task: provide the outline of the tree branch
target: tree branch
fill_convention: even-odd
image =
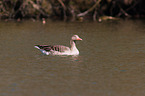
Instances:
[[[79,13],[77,16],[79,17],[84,16],[90,12],[95,8],[96,8],[96,7],[101,1],[102,0],[98,0],[91,8],[86,11],[82,13]]]
[[[63,8],[64,21],[66,21],[67,18],[66,13],[66,7],[64,3],[63,4],[62,0],[58,0],[59,4],[60,3]]]
[[[118,5],[120,9],[120,13],[116,16],[121,16],[123,14],[127,17],[131,17],[127,12],[122,9],[120,5]]]
[[[43,15],[48,17],[48,14],[45,14],[45,13],[38,4],[36,4],[31,0],[27,0],[27,2],[28,2],[32,5],[34,9],[38,10],[42,15],[43,13]]]

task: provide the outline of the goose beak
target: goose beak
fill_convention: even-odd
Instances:
[[[80,38],[75,39],[78,40],[82,41],[82,39]]]

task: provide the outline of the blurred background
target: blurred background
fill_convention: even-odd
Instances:
[[[20,20],[25,19],[34,19],[50,18],[54,19],[63,20],[67,21],[67,20],[71,21],[80,20],[87,20],[87,19],[96,21],[97,20],[116,19],[121,17],[122,18],[144,18],[145,16],[145,5],[144,7],[145,1],[143,0],[1,0],[0,3],[0,18],[3,19],[16,19]]]

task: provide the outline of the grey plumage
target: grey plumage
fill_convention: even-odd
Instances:
[[[67,51],[71,50],[69,49],[71,48],[61,45],[34,45],[36,46],[40,49],[44,50],[48,52],[53,50],[54,51],[62,52]]]

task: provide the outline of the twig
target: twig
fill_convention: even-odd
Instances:
[[[48,14],[45,14],[39,5],[34,3],[32,0],[27,0],[27,2],[31,2],[30,3],[33,7],[34,8],[39,11],[39,12],[45,16],[49,17],[48,16]]]
[[[132,6],[125,10],[128,11],[135,7],[139,2],[137,0]]]
[[[58,0],[59,4],[60,3],[63,8],[64,21],[66,21],[67,18],[66,13],[66,7],[64,3],[63,4],[62,0]]]
[[[96,7],[101,1],[102,0],[98,0],[91,8],[86,11],[82,13],[79,13],[77,16],[79,17],[84,16],[90,12],[95,8],[96,8]]]
[[[96,7],[93,15],[93,20],[96,21],[97,10]]]
[[[31,5],[32,3],[33,8],[37,9],[38,11],[40,8],[40,6],[36,4],[32,1],[31,0],[27,0],[28,3],[29,1]]]
[[[66,11],[66,7],[64,3],[63,4],[62,0],[58,0],[59,2],[62,6],[65,11]]]
[[[75,13],[74,9],[70,7],[71,8],[68,8],[72,16],[71,21],[75,21],[76,17],[75,19]]]
[[[119,4],[120,10],[121,12],[117,15],[119,16],[123,14],[127,17],[131,17],[128,13],[121,8]]]

